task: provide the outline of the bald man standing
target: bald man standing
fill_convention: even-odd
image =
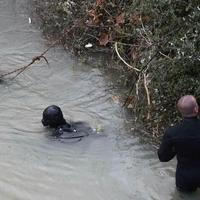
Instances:
[[[182,122],[174,126],[167,129],[164,135],[160,146],[158,152],[158,157],[161,162],[167,162],[176,156],[177,158],[176,183],[177,189],[181,191],[188,192],[192,192],[196,190],[200,185],[200,121],[197,117],[199,109],[197,102],[194,96],[190,95],[187,95],[180,98],[177,104],[177,107],[181,114],[182,114],[183,118]]]

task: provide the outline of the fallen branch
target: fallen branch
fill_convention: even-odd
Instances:
[[[150,114],[149,109],[151,104],[149,91],[148,88],[147,77],[145,73],[143,74],[144,78],[144,86],[146,93],[147,97],[148,111],[147,118],[149,121],[150,117]]]
[[[139,83],[141,79],[141,75],[139,75],[138,79],[135,85],[136,87],[136,95],[139,101]]]
[[[172,60],[172,58],[171,58],[160,51],[159,50],[159,54],[170,60]]]
[[[119,53],[117,45],[117,42],[115,42],[114,47],[115,45],[115,50],[120,60],[127,66],[131,69],[135,69],[133,70],[140,72],[140,69],[134,67],[129,64],[123,59]]]
[[[151,58],[141,69],[137,75],[137,79],[133,82],[131,87],[128,93],[127,98],[126,98],[124,103],[123,106],[126,107],[129,105],[129,97],[134,89],[136,82],[141,74],[143,74],[146,69],[149,68],[149,65],[156,57],[157,56],[160,54],[160,46],[164,46],[163,47],[171,40],[171,37],[169,38],[164,42],[158,46],[156,51],[154,55]],[[172,35],[172,36],[176,33],[178,33],[181,29],[181,27],[178,27],[180,28],[174,30],[168,34],[166,35]]]
[[[145,39],[147,43],[148,43],[151,47],[152,43],[146,31],[142,20],[142,16],[140,14],[140,20],[142,28],[144,32],[147,37],[147,39],[145,36],[143,36],[143,35],[140,31],[141,36],[143,37],[145,38],[143,39]]]
[[[39,56],[33,57],[31,62],[25,66],[19,68],[6,73],[0,75],[0,79],[1,79],[12,74],[17,73],[13,78],[14,79],[23,72],[29,67],[37,61],[41,61],[39,60],[43,59],[45,60],[47,64],[49,64],[48,61],[44,55],[53,47],[57,44],[59,44],[57,43],[61,40],[58,40],[55,42],[50,46],[42,53]]]

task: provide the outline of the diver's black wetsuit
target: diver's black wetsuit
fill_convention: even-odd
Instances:
[[[60,108],[61,107],[59,107],[55,105],[51,105],[46,108],[45,109],[43,112],[43,117],[41,121],[43,125],[43,126],[53,128],[56,130],[53,132],[53,136],[58,137],[56,138],[68,139],[81,138],[88,135],[93,132],[93,130],[89,125],[88,123],[84,122],[68,122],[64,119],[63,114]]]
[[[177,162],[176,179],[176,184],[177,188],[181,190],[186,192],[195,191],[200,185],[200,120],[196,117],[189,117],[191,118],[186,118],[179,124],[175,126],[168,129],[164,135],[162,142],[158,151],[158,156],[161,162],[166,162],[172,159],[176,154],[178,163]]]
[[[53,134],[53,136],[64,139],[70,139],[81,138],[85,136],[87,136],[93,132],[93,130],[89,125],[88,123],[84,122],[73,122],[69,123],[71,124],[67,123],[56,128]]]

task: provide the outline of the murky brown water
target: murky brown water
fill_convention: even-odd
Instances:
[[[175,161],[165,164],[159,163],[155,151],[150,145],[140,144],[138,136],[130,135],[121,108],[111,100],[110,82],[107,76],[97,69],[79,63],[71,59],[60,47],[51,50],[47,55],[50,64],[49,68],[44,62],[36,64],[13,81],[6,81],[0,85],[1,98],[0,105],[0,199],[7,200],[95,200],[141,200],[198,199],[200,192],[190,196],[179,194],[174,188]],[[14,69],[30,62],[32,57],[38,55],[47,47],[38,30],[28,23],[28,0],[0,0],[0,69]],[[100,136],[90,136],[77,143],[54,140],[48,137],[46,131],[40,124],[41,114],[44,108],[51,104],[56,104],[62,107],[66,117],[70,119],[87,121],[94,127],[101,126],[104,131]]]

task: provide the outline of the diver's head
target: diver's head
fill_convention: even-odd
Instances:
[[[43,116],[42,123],[44,126],[48,126],[52,128],[57,128],[58,126],[66,124],[66,122],[64,118],[63,119],[63,114],[60,108],[61,107],[59,107],[55,105],[51,105],[46,108],[45,109],[43,112]]]
[[[183,117],[195,117],[197,116],[199,111],[199,107],[198,105],[195,97],[191,95],[186,95],[182,97],[178,100],[178,101],[177,105],[178,109],[181,113]]]

